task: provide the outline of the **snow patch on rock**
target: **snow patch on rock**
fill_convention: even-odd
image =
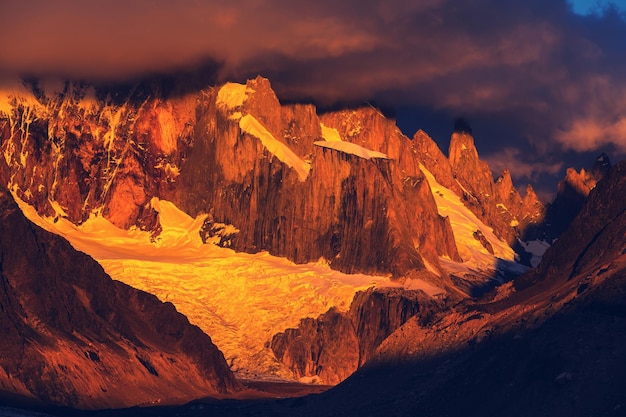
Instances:
[[[385,159],[389,159],[387,155],[383,153],[367,149],[359,145],[350,142],[340,141],[315,141],[314,145],[325,148],[327,148],[342,152],[347,154],[354,155],[363,159],[369,160],[374,158]]]
[[[253,89],[247,87],[247,85],[243,84],[228,82],[223,85],[218,92],[217,99],[217,106],[227,110],[233,110],[242,106],[245,102],[249,94],[255,93]]]
[[[530,260],[531,267],[537,267],[539,264],[544,254],[551,245],[547,242],[542,240],[534,240],[526,242],[520,241],[521,244],[526,252],[530,253],[532,256]]]
[[[248,114],[239,119],[239,125],[241,130],[259,139],[267,150],[275,156],[282,162],[297,172],[301,181],[305,181],[311,169],[310,165],[293,152],[289,147],[275,138],[254,116]]]
[[[440,215],[449,218],[460,255],[463,260],[480,268],[487,267],[493,267],[497,262],[497,258],[508,261],[515,261],[515,251],[495,235],[492,229],[481,221],[464,205],[459,196],[436,181],[433,174],[420,164],[420,168],[425,175],[433,194]],[[495,257],[488,253],[487,249],[475,238],[473,233],[479,230],[493,247]]]
[[[330,127],[327,126],[322,123],[320,123],[321,128],[322,136],[326,141],[331,142],[340,142],[343,140],[342,139],[337,129]]]

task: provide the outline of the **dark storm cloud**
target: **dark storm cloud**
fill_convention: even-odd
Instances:
[[[221,63],[221,79],[240,79],[260,73],[269,77],[283,99],[312,99],[322,104],[368,100],[387,105],[432,109],[450,114],[450,124],[457,115],[467,116],[472,123],[489,123],[499,135],[481,135],[481,129],[474,128],[480,152],[496,167],[509,160],[513,176],[535,180],[540,173],[553,174],[570,162],[561,160],[562,155],[607,150],[617,155],[626,156],[626,17],[614,8],[601,15],[583,17],[573,14],[564,0],[427,0],[408,2],[403,0],[289,1],[285,0],[193,1],[82,1],[74,0],[48,1],[34,0],[3,2],[0,15],[0,70],[4,76],[16,74],[55,75],[86,78],[125,78],[151,71],[170,71],[195,65],[209,58]]]

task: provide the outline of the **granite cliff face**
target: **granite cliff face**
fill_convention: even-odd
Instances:
[[[456,131],[452,134],[447,158],[428,135],[421,130],[416,133],[413,139],[418,149],[419,160],[434,176],[440,184],[456,193],[473,213],[486,224],[492,227],[495,234],[510,245],[514,245],[518,239],[524,238],[525,231],[542,223],[545,216],[545,208],[529,184],[523,198],[514,186],[509,171],[505,169],[494,183],[493,174],[486,162],[480,160],[471,131],[467,129],[463,131]]]
[[[219,239],[222,245],[249,252],[265,250],[301,263],[324,258],[336,269],[347,272],[390,273],[399,278],[413,270],[423,270],[425,260],[445,279],[438,262],[440,256],[460,260],[450,224],[439,214],[416,157],[417,150],[395,125],[371,108],[317,115],[314,105],[281,105],[266,79],[258,78],[243,85],[230,83],[198,92],[168,95],[133,90],[115,91],[68,83],[54,93],[35,84],[16,92],[4,92],[2,128],[2,178],[28,203],[36,207],[40,214],[66,217],[78,225],[96,211],[122,229],[135,225],[158,233],[156,214],[148,204],[153,196],[172,201],[191,216],[210,212],[205,230],[207,238],[219,233],[220,225],[234,225],[236,231]]]
[[[159,302],[155,297],[110,279],[93,259],[73,249],[64,239],[44,231],[26,220],[6,188],[0,187],[0,325],[3,337],[0,341],[0,390],[5,397],[28,399],[46,404],[56,404],[81,408],[124,407],[145,404],[186,402],[198,397],[222,395],[240,389],[221,353],[206,335],[175,310],[172,304]]]

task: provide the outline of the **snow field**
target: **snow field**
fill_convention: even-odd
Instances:
[[[254,254],[239,253],[209,244],[202,244],[198,233],[205,216],[192,218],[167,201],[154,199],[150,202],[158,212],[163,231],[156,241],[151,241],[149,233],[138,229],[124,230],[118,228],[99,215],[94,215],[79,227],[63,218],[41,218],[33,208],[16,198],[22,210],[29,219],[47,230],[65,237],[75,248],[94,257],[112,278],[153,294],[163,301],[170,302],[211,337],[238,376],[249,378],[269,378],[290,379],[290,373],[277,362],[268,346],[273,335],[291,327],[296,327],[302,318],[319,316],[334,306],[347,311],[355,292],[376,285],[386,285],[390,278],[358,274],[350,275],[331,270],[324,262],[297,265],[285,259],[272,256],[265,252]]]

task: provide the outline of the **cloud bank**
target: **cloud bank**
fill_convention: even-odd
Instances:
[[[370,100],[389,106],[403,106],[449,113],[451,119],[461,114],[470,119],[499,126],[500,137],[481,135],[480,129],[475,129],[479,150],[491,159],[514,156],[519,169],[510,169],[516,177],[533,179],[532,164],[554,172],[555,156],[604,150],[621,157],[626,155],[626,12],[613,7],[589,16],[576,15],[565,0],[423,0],[415,3],[402,0],[291,1],[283,0],[148,1],[96,0],[22,1],[12,0],[3,3],[0,15],[0,77],[19,75],[54,76],[94,79],[121,80],[151,72],[176,71],[212,60],[220,63],[220,79],[241,80],[259,73],[271,79],[281,98],[292,100],[311,99],[321,104]]]

